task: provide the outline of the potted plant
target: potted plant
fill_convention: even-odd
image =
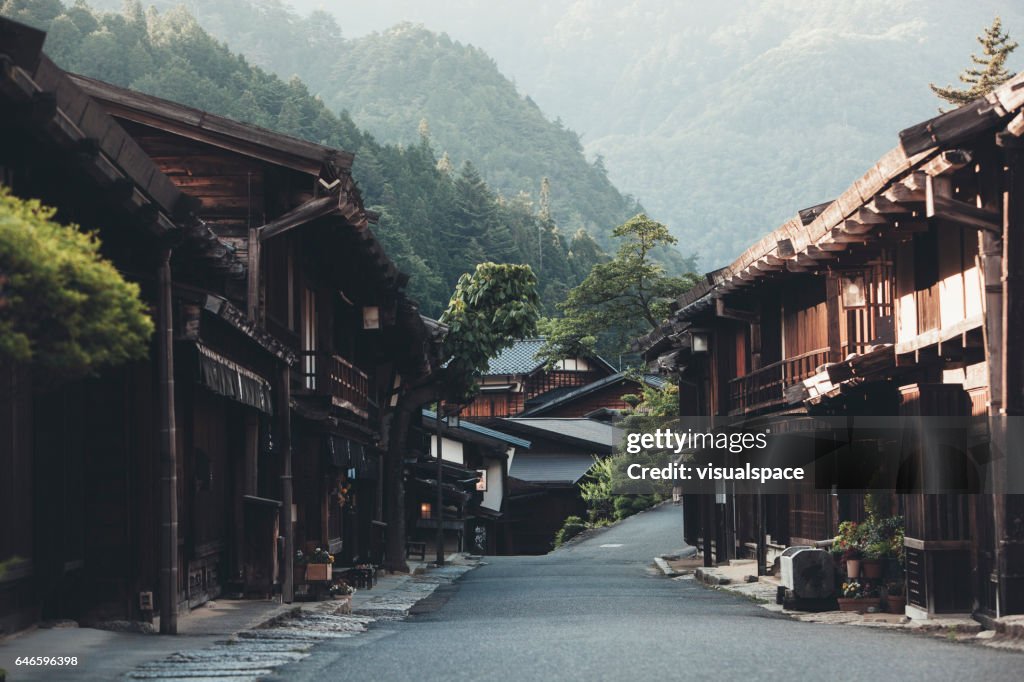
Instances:
[[[863,612],[879,608],[879,592],[877,588],[854,580],[843,583],[841,590],[841,596],[837,600],[840,610],[846,612]]]
[[[884,567],[883,560],[887,558],[891,551],[891,544],[889,540],[881,539],[877,539],[866,546],[863,553],[863,558],[861,564],[862,573],[864,578],[875,580],[882,578]]]
[[[834,556],[838,556],[841,563],[845,562],[847,576],[852,579],[858,578],[860,573],[860,562],[863,556],[864,532],[862,525],[852,521],[843,521],[839,527],[839,533],[833,541],[832,551]]]
[[[351,606],[352,596],[355,592],[355,588],[351,586],[345,581],[340,581],[332,584],[329,590],[330,596],[335,600],[342,602],[337,611],[339,613],[351,613]]]
[[[885,598],[886,610],[890,613],[905,613],[906,603],[905,584],[903,580],[891,581],[886,584],[886,593]]]
[[[308,555],[304,555],[301,550],[297,552],[296,561],[305,566],[305,580],[308,582],[321,581],[329,581],[332,577],[332,565],[334,562],[334,556],[318,547]]]

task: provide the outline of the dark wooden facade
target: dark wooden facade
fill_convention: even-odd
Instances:
[[[1020,535],[1021,499],[1002,484],[1018,465],[1007,435],[1008,423],[1022,411],[1024,319],[1018,307],[1022,253],[1014,250],[1024,232],[1020,134],[1024,131],[1022,79],[1018,78],[989,97],[901,133],[901,143],[832,203],[803,211],[680,299],[675,316],[640,342],[651,364],[679,373],[681,415],[726,415],[750,420],[773,415],[862,415],[904,417],[989,417],[987,428],[963,427],[955,447],[980,465],[961,468],[966,492],[912,492],[891,496],[890,507],[906,519],[908,613],[914,616],[972,612],[980,618],[1024,613],[1024,554]],[[825,541],[835,534],[838,522],[863,516],[862,496],[855,492],[828,493],[807,484],[784,496],[693,498],[686,500],[688,540],[714,549],[714,560],[765,551],[768,542],[784,545]],[[908,480],[929,482],[947,475],[923,463],[900,472]]]
[[[333,549],[341,562],[379,560],[384,514],[382,453],[378,446],[393,393],[430,370],[424,321],[402,292],[406,279],[388,259],[373,235],[350,173],[352,155],[62,72],[40,52],[43,33],[0,19],[6,55],[0,90],[4,112],[0,180],[20,196],[37,198],[58,209],[58,218],[99,232],[105,256],[140,287],[167,339],[158,334],[149,360],[109,370],[81,382],[49,385],[27,367],[0,367],[0,510],[4,517],[0,560],[15,559],[0,581],[0,630],[14,630],[41,618],[148,620],[159,610],[162,631],[173,632],[177,612],[224,594],[294,595],[293,551],[309,543]]]

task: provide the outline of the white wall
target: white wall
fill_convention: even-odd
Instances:
[[[452,462],[460,465],[464,465],[463,444],[443,436],[442,445],[442,458],[446,461]],[[430,456],[436,458],[436,435],[431,435]]]
[[[500,511],[503,495],[502,460],[487,459],[487,490],[483,493],[482,506],[495,511]]]

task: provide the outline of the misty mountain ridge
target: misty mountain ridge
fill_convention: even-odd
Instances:
[[[466,125],[481,91],[515,92],[525,111],[533,104],[577,132],[585,154],[601,166],[615,186],[638,198],[653,217],[667,223],[680,239],[682,253],[700,253],[702,270],[726,264],[754,240],[803,208],[833,198],[898,141],[898,130],[935,115],[940,104],[927,85],[953,83],[979,47],[974,38],[999,13],[1011,37],[1024,38],[1024,7],[994,0],[852,0],[843,3],[788,0],[738,0],[726,3],[594,0],[553,0],[535,5],[470,0],[377,2],[351,0],[333,14],[334,37],[324,41],[325,14],[302,15],[273,0],[259,0],[257,13],[267,19],[242,19],[247,0],[214,3],[190,1],[202,24],[257,63],[285,76],[298,72],[327,103],[351,111],[354,120],[387,140],[414,141],[419,120],[426,117],[437,148],[478,160],[483,174],[505,192],[515,193],[533,172],[512,159],[497,167],[491,161],[498,144],[515,157],[504,137],[491,137],[488,125]],[[429,97],[435,66],[456,59],[495,66],[482,82],[446,91],[446,97]],[[366,74],[337,68],[358,44],[358,64],[380,76],[404,69],[389,89],[367,82]],[[296,58],[315,18],[319,58]],[[332,7],[317,0],[292,0],[300,12]],[[423,23],[435,37],[420,28],[387,29],[400,21]],[[1024,48],[1010,58],[1009,68],[1024,66]],[[516,85],[494,85],[498,67]],[[569,191],[564,182],[553,177],[553,194]],[[464,72],[478,79],[487,70],[468,65]],[[387,56],[400,46],[417,54]],[[455,108],[464,113],[455,124],[449,118]]]

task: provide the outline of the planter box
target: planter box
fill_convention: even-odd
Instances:
[[[870,598],[843,598],[841,597],[837,599],[840,611],[851,612],[865,613],[871,608],[876,608],[876,611],[880,606],[880,599],[876,597]]]
[[[318,564],[312,563],[306,565],[306,570],[305,575],[306,581],[328,581],[332,579],[332,564]]]

